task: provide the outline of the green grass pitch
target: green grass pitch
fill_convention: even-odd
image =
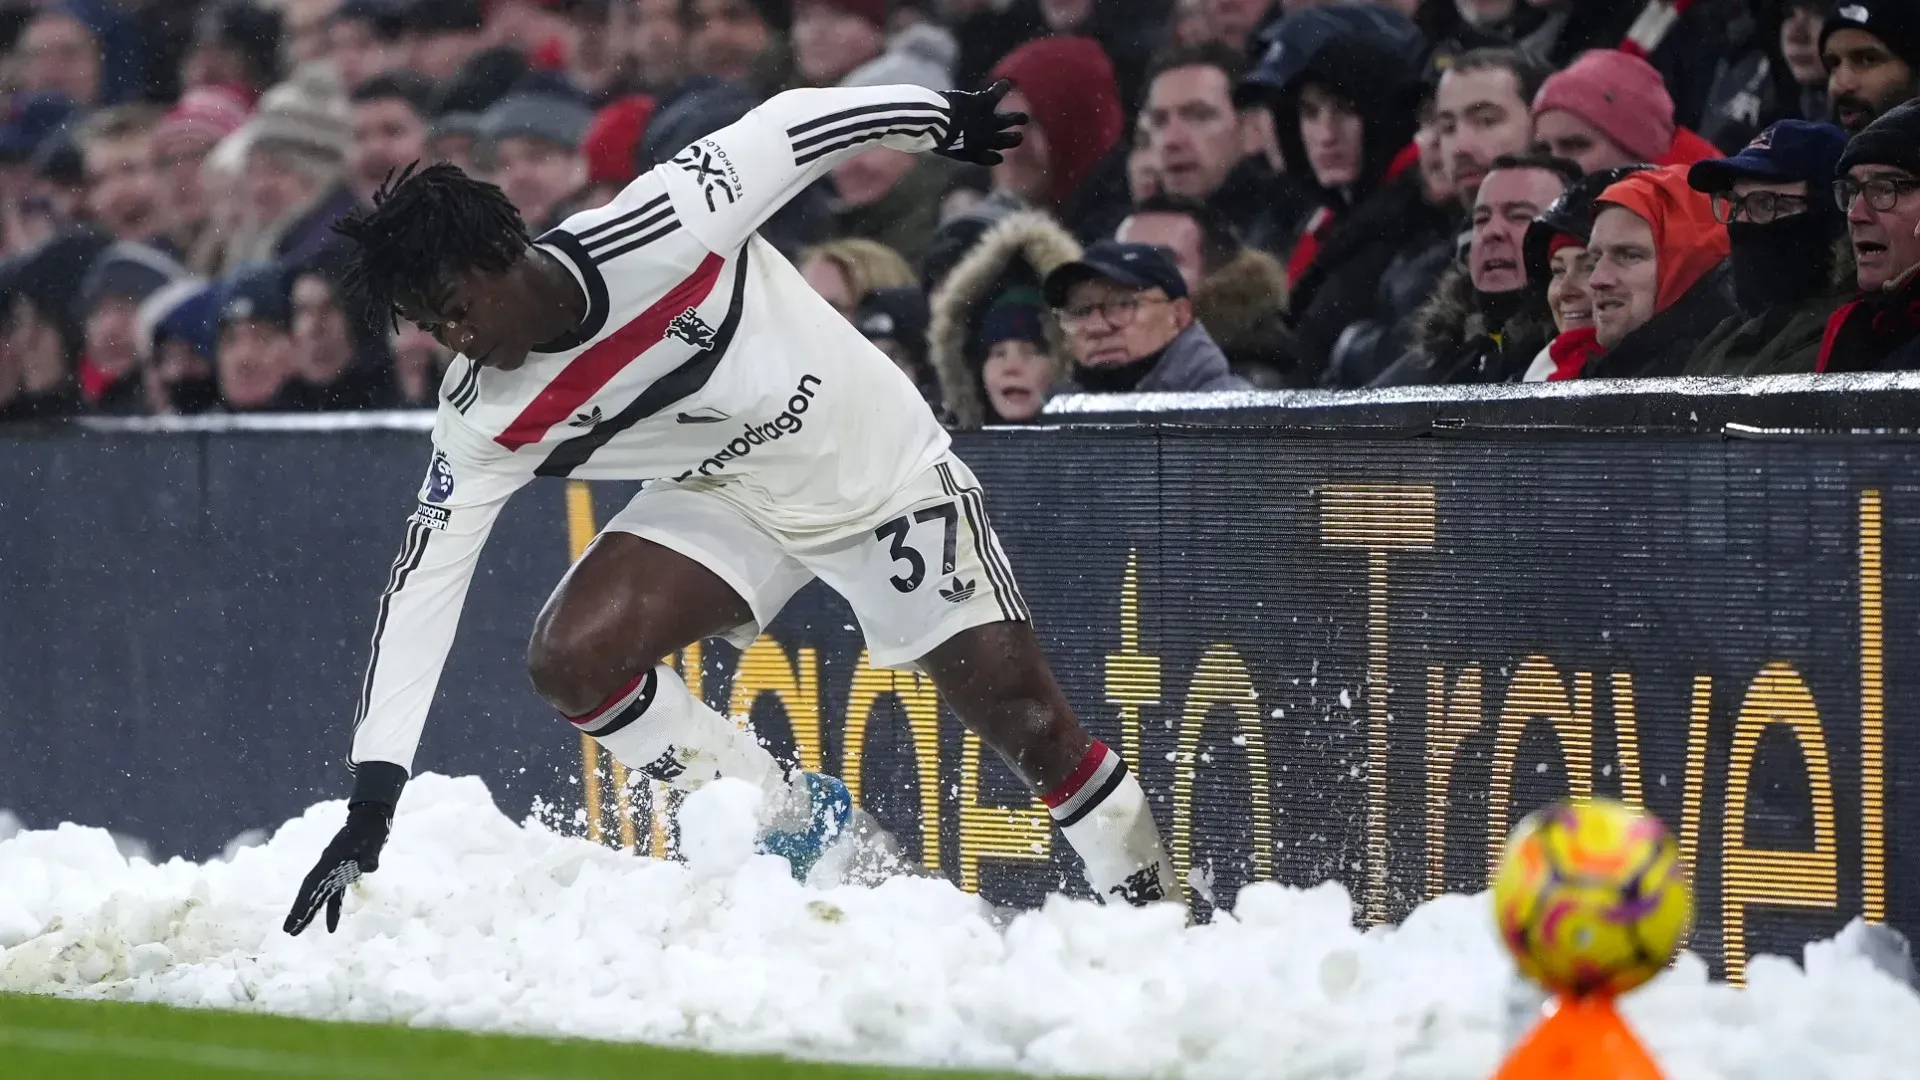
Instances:
[[[328,1023],[243,1013],[0,994],[0,1076],[10,1080],[83,1080],[137,1077],[147,1080],[282,1078],[331,1080],[557,1080],[577,1078],[666,1078],[693,1080],[936,1080],[1007,1080],[1003,1075],[816,1064],[764,1057],[734,1057],[632,1044],[531,1038],[383,1025]]]

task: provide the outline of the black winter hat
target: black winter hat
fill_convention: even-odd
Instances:
[[[196,26],[196,40],[201,43],[216,44],[242,54],[265,85],[275,81],[279,70],[279,54],[283,21],[278,13],[246,0],[223,0],[203,11]]]
[[[1653,168],[1649,165],[1630,165],[1606,169],[1586,175],[1569,187],[1530,224],[1523,240],[1523,258],[1529,284],[1543,287],[1551,278],[1550,247],[1555,236],[1570,236],[1580,241],[1583,247],[1591,238],[1593,206],[1603,191],[1626,176]]]
[[[1899,167],[1920,178],[1920,101],[1908,101],[1888,111],[1852,137],[1840,158],[1837,173],[1844,177],[1855,165],[1881,165]]]
[[[1832,35],[1839,31],[1849,29],[1861,30],[1877,38],[1892,52],[1912,69],[1920,73],[1920,6],[1913,0],[1840,0],[1837,4],[1827,9],[1821,31],[1819,46],[1823,54]]]
[[[76,301],[83,281],[96,260],[112,243],[111,237],[90,227],[78,227],[58,234],[18,258],[15,294],[24,298],[40,317],[53,323],[61,335],[70,356],[78,354],[84,337],[83,323],[78,314]]]

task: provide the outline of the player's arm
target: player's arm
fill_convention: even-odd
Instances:
[[[347,821],[305,881],[284,926],[288,933],[299,934],[325,906],[329,932],[337,925],[343,891],[364,872],[375,871],[395,806],[412,770],[413,759],[481,551],[503,506],[528,479],[518,474],[470,466],[437,448],[376,610],[370,659],[359,692],[348,764],[354,778]]]
[[[941,92],[910,85],[852,88],[796,89],[776,95],[736,122],[692,144],[659,169],[681,223],[710,250],[725,252],[735,249],[784,204],[844,160],[880,145],[908,152],[933,152],[977,164],[998,164],[1001,150],[1018,144],[1021,136],[1011,129],[1027,121],[1025,114],[997,112],[997,104],[1011,86],[1003,80],[985,92]]]

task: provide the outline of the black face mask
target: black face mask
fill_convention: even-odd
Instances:
[[[182,379],[169,385],[167,389],[168,401],[175,411],[184,415],[193,415],[207,412],[217,408],[221,400],[218,385],[214,379]]]
[[[1834,245],[1846,222],[1840,216],[1817,213],[1804,213],[1765,224],[1734,222],[1727,225],[1731,244],[1731,265],[1736,301],[1742,311],[1752,316],[1774,307],[1797,305],[1827,290],[1833,271]]]

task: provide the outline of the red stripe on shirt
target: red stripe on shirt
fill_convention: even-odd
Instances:
[[[1074,797],[1097,772],[1111,751],[1102,743],[1095,741],[1089,750],[1067,779],[1055,788],[1042,796],[1043,801],[1049,808],[1056,808]]]
[[[708,253],[696,270],[635,318],[576,357],[553,381],[548,384],[494,441],[512,451],[541,440],[553,426],[567,420],[619,372],[662,340],[672,319],[705,300],[716,283],[725,261],[719,254]]]

